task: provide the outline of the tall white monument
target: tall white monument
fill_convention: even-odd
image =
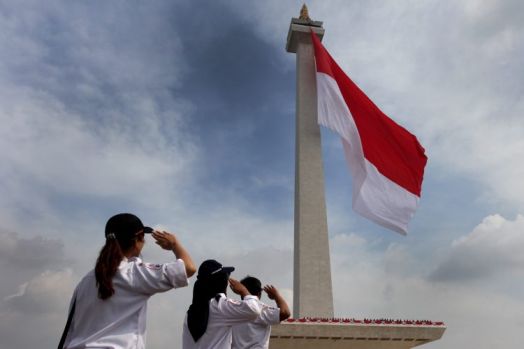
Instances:
[[[294,260],[294,318],[316,316],[333,317],[333,302],[330,263],[329,244],[326,211],[320,130],[317,120],[317,103],[316,76],[313,46],[311,42],[311,29],[321,37],[324,33],[322,23],[309,20],[304,6],[300,19],[293,18],[289,29],[286,50],[296,54],[296,144],[295,175]]]
[[[311,41],[311,30],[321,38],[324,33],[322,22],[310,20],[305,4],[298,18],[292,18],[288,34],[286,50],[296,54],[296,136],[294,270],[294,281],[293,318],[273,328],[270,343],[270,349],[292,349],[343,348],[366,349],[376,348],[399,349],[410,348],[439,339],[445,331],[445,325],[440,322],[381,319],[377,320],[333,319],[334,314],[328,237],[320,131],[318,123],[317,108],[316,74],[313,45]]]

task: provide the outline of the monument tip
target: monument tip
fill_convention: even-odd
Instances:
[[[304,3],[300,11],[299,19],[304,20],[311,21],[311,18],[309,16],[308,9],[305,3]]]

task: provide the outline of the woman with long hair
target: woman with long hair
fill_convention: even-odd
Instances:
[[[198,269],[197,280],[194,285],[192,303],[187,312],[183,330],[183,349],[222,349],[231,348],[232,338],[232,326],[256,319],[261,312],[261,308],[256,297],[251,295],[245,286],[238,281],[229,277],[234,267],[224,267],[218,262],[214,260],[205,260]],[[226,297],[228,283],[233,292],[241,296],[241,301],[234,300]]]
[[[122,349],[145,349],[146,316],[147,300],[154,294],[189,285],[187,278],[193,275],[196,269],[192,259],[174,234],[163,231],[156,231],[143,225],[139,218],[130,213],[122,213],[109,218],[105,228],[105,244],[101,250],[94,269],[87,274],[76,287],[72,298],[66,327],[59,345],[59,349],[101,348]],[[173,252],[177,260],[172,262],[161,264],[143,263],[139,256],[145,243],[145,234],[151,234],[157,244],[162,248]]]

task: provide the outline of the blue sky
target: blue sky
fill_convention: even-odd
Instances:
[[[76,282],[92,267],[103,240],[103,225],[112,214],[127,211],[138,214],[145,223],[177,232],[198,262],[211,257],[236,266],[239,278],[250,272],[279,287],[292,304],[292,262],[294,159],[295,56],[284,51],[290,18],[297,16],[302,3],[295,1],[154,1],[27,1],[0,1],[0,234],[4,243],[0,247],[0,337],[9,349],[56,345],[65,318],[68,301]],[[327,130],[322,131],[323,153],[336,315],[351,317],[387,317],[443,320],[449,326],[442,340],[426,346],[432,348],[520,346],[519,335],[523,325],[524,215],[524,136],[523,5],[518,1],[331,1],[308,2],[311,18],[324,21],[324,44],[344,70],[384,112],[418,136],[429,156],[421,203],[407,237],[384,230],[351,212],[351,182],[338,137]],[[179,343],[181,322],[192,292],[189,288],[154,297],[150,302],[148,340],[151,349]],[[159,263],[172,257],[148,243],[143,258]]]

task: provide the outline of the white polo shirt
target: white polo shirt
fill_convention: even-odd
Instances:
[[[209,301],[209,317],[206,332],[196,343],[191,335],[187,323],[187,314],[184,322],[183,333],[183,349],[230,349],[232,340],[232,326],[251,321],[257,318],[261,311],[261,307],[256,296],[245,296],[243,301],[239,301],[227,298],[225,294],[221,293],[217,302],[216,297]]]
[[[280,323],[280,309],[278,308],[267,305],[257,299],[262,309],[261,314],[254,320],[247,323],[240,324],[233,327],[232,336],[232,349],[267,349],[269,346],[269,342],[271,329],[271,325],[275,325]]]
[[[170,263],[160,264],[143,263],[140,258],[134,257],[122,261],[113,279],[114,295],[105,300],[101,300],[98,295],[94,270],[90,271],[80,282],[75,289],[71,305],[76,296],[76,304],[73,319],[65,343],[65,349],[95,348],[114,349],[145,349],[146,319],[147,301],[153,294],[188,285],[187,277],[184,262],[180,259]]]

